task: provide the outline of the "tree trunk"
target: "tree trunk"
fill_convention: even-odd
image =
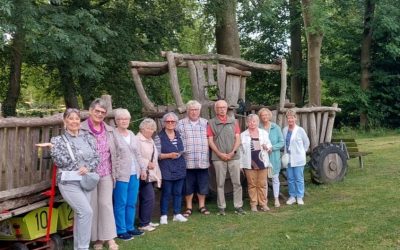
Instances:
[[[360,86],[362,91],[366,91],[369,87],[370,75],[370,66],[371,62],[370,56],[370,52],[372,40],[372,34],[373,32],[372,25],[374,17],[375,4],[375,0],[365,0],[364,24],[364,28],[361,49],[361,77]],[[361,110],[360,117],[360,127],[365,128],[368,123],[368,117],[366,109]]]
[[[307,54],[308,58],[307,59],[307,68],[309,100],[309,105],[314,106],[321,106],[321,89],[320,70],[320,66],[321,48],[322,44],[323,34],[320,28],[314,22],[314,20],[311,6],[313,5],[312,0],[302,0],[302,5],[304,24],[306,30],[307,46],[308,49]]]
[[[231,56],[240,58],[240,45],[239,36],[236,18],[236,12],[237,0],[215,0],[215,4],[216,8],[215,10],[216,18],[216,26],[215,30],[216,34],[216,41],[217,53],[220,54],[230,55]]]
[[[79,108],[78,100],[76,94],[76,88],[74,83],[73,78],[69,71],[69,67],[65,65],[59,65],[58,70],[59,68],[60,80],[61,84],[63,87],[63,92],[66,108]]]
[[[9,85],[7,91],[5,100],[3,104],[3,114],[5,117],[10,116],[16,116],[16,108],[18,100],[20,95],[21,83],[21,72],[23,55],[24,41],[24,34],[21,30],[17,28],[17,32],[15,33],[11,47],[10,75]]]
[[[300,72],[302,65],[302,55],[301,32],[301,16],[300,5],[297,0],[290,0],[290,28],[291,50],[291,91],[290,100],[298,106],[303,106],[302,81]]]

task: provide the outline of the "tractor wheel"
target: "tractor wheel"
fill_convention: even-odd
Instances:
[[[51,237],[49,244],[49,249],[52,250],[62,250],[63,248],[63,239],[57,234],[53,234],[49,237]]]
[[[347,158],[345,152],[341,149],[339,145],[330,143],[323,143],[318,146],[313,150],[309,164],[311,170],[312,180],[316,183],[320,184],[324,184],[336,182],[343,180],[347,170]]]
[[[29,249],[25,244],[18,242],[16,243],[14,243],[12,244],[10,249],[15,250],[29,250]]]

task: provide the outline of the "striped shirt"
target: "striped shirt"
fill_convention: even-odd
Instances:
[[[190,121],[190,119],[186,117],[178,122],[177,128],[181,135],[183,143],[185,150],[184,156],[186,161],[187,169],[205,169],[209,167],[209,149],[207,137],[207,120],[203,118],[199,118],[197,122]]]

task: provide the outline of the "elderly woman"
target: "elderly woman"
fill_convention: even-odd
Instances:
[[[64,123],[66,129],[64,135],[51,138],[51,155],[58,168],[57,179],[59,189],[64,199],[74,211],[74,227],[73,231],[74,243],[74,249],[89,249],[93,211],[90,205],[90,192],[83,190],[78,179],[74,180],[72,179],[68,180],[61,177],[64,171],[77,171],[79,175],[84,175],[95,170],[99,162],[99,157],[97,153],[95,138],[87,132],[80,130],[80,112],[76,109],[67,109],[63,115]]]
[[[146,165],[143,164],[139,150],[137,139],[133,132],[128,129],[131,117],[129,111],[125,109],[116,109],[114,112],[115,120],[117,125],[116,132],[117,145],[119,149],[118,160],[118,164],[115,165],[115,175],[116,181],[113,194],[114,202],[114,213],[118,238],[126,240],[130,239],[135,236],[139,236],[143,234],[143,232],[135,229],[134,224],[139,187],[139,177],[146,175]]]
[[[162,189],[160,205],[161,215],[160,224],[168,224],[167,216],[168,210],[168,206],[171,195],[173,198],[173,212],[174,214],[173,221],[184,222],[188,220],[181,213],[181,209],[183,186],[186,174],[186,165],[185,160],[182,154],[184,153],[184,146],[180,134],[176,129],[178,118],[175,113],[171,112],[164,115],[162,119],[163,128],[157,136],[156,135],[155,141],[158,151],[160,152],[159,157],[159,163],[162,175]]]
[[[113,128],[105,123],[104,119],[107,113],[106,103],[102,99],[98,98],[91,103],[89,110],[89,118],[81,123],[81,129],[90,133],[94,136],[97,142],[97,151],[100,157],[100,163],[96,170],[96,171],[100,176],[100,180],[96,189],[92,192],[91,203],[93,210],[92,237],[92,241],[95,241],[94,248],[95,250],[103,248],[103,244],[106,240],[110,249],[114,250],[118,249],[118,245],[115,243],[114,238],[117,237],[116,232],[116,228],[113,209],[112,197],[115,175],[113,165],[117,163],[117,150],[115,142],[115,132]]]
[[[297,116],[295,110],[289,109],[286,113],[287,122],[288,126],[283,129],[283,134],[285,141],[284,148],[285,152],[289,154],[289,162],[287,170],[288,185],[289,191],[289,198],[286,203],[289,205],[296,203],[296,197],[297,199],[297,205],[304,205],[303,196],[304,198],[304,167],[306,163],[306,152],[309,147],[310,143],[307,135],[303,128],[297,125],[296,124]]]
[[[155,199],[155,195],[153,185],[155,181],[158,187],[161,187],[161,173],[158,164],[158,153],[152,137],[157,128],[155,121],[149,118],[145,118],[139,125],[139,132],[136,137],[138,142],[138,150],[140,154],[141,160],[146,167],[146,172],[141,174],[139,193],[139,229],[145,231],[154,231],[159,224],[151,222]]]
[[[280,127],[275,123],[271,122],[272,117],[272,113],[268,108],[263,108],[259,110],[258,114],[261,120],[260,127],[268,132],[270,141],[272,145],[272,151],[269,156],[270,162],[272,166],[272,180],[273,194],[275,199],[274,206],[276,207],[280,207],[279,197],[280,189],[280,184],[279,177],[281,166],[280,151],[284,144],[283,136]]]
[[[260,206],[261,211],[266,211],[270,210],[267,204],[267,179],[269,163],[268,152],[270,152],[272,147],[269,139],[268,132],[259,128],[259,117],[255,114],[250,114],[246,120],[248,129],[241,133],[241,139],[240,162],[241,168],[245,169],[245,173],[248,184],[248,190],[250,201],[251,211],[256,212],[258,211],[257,205]]]

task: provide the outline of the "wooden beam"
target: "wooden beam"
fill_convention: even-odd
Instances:
[[[287,68],[286,59],[282,59],[281,62],[281,83],[280,96],[279,109],[283,109],[285,104],[286,97],[287,83]]]
[[[50,187],[50,184],[48,180],[38,183],[27,186],[8,190],[0,192],[0,202],[2,202],[6,200],[25,196],[30,194],[39,192],[44,190]]]
[[[174,57],[174,53],[170,52],[167,52],[166,55],[169,70],[170,78],[170,85],[173,96],[178,107],[179,112],[181,113],[185,112],[186,108],[183,102],[181,94],[178,80],[177,69]]]
[[[147,110],[154,111],[156,110],[155,106],[151,100],[148,97],[145,90],[144,89],[140,76],[136,68],[131,68],[131,72],[133,79],[135,87],[143,105]]]
[[[161,56],[165,57],[169,53],[173,53],[174,56],[177,57],[181,58],[185,60],[197,60],[204,61],[209,60],[224,61],[234,63],[242,66],[244,71],[245,70],[255,70],[274,71],[278,71],[281,69],[281,65],[269,64],[263,64],[251,62],[246,60],[229,56],[226,55],[216,54],[197,55],[187,54],[174,53],[170,51],[166,52],[165,51],[161,51]]]

